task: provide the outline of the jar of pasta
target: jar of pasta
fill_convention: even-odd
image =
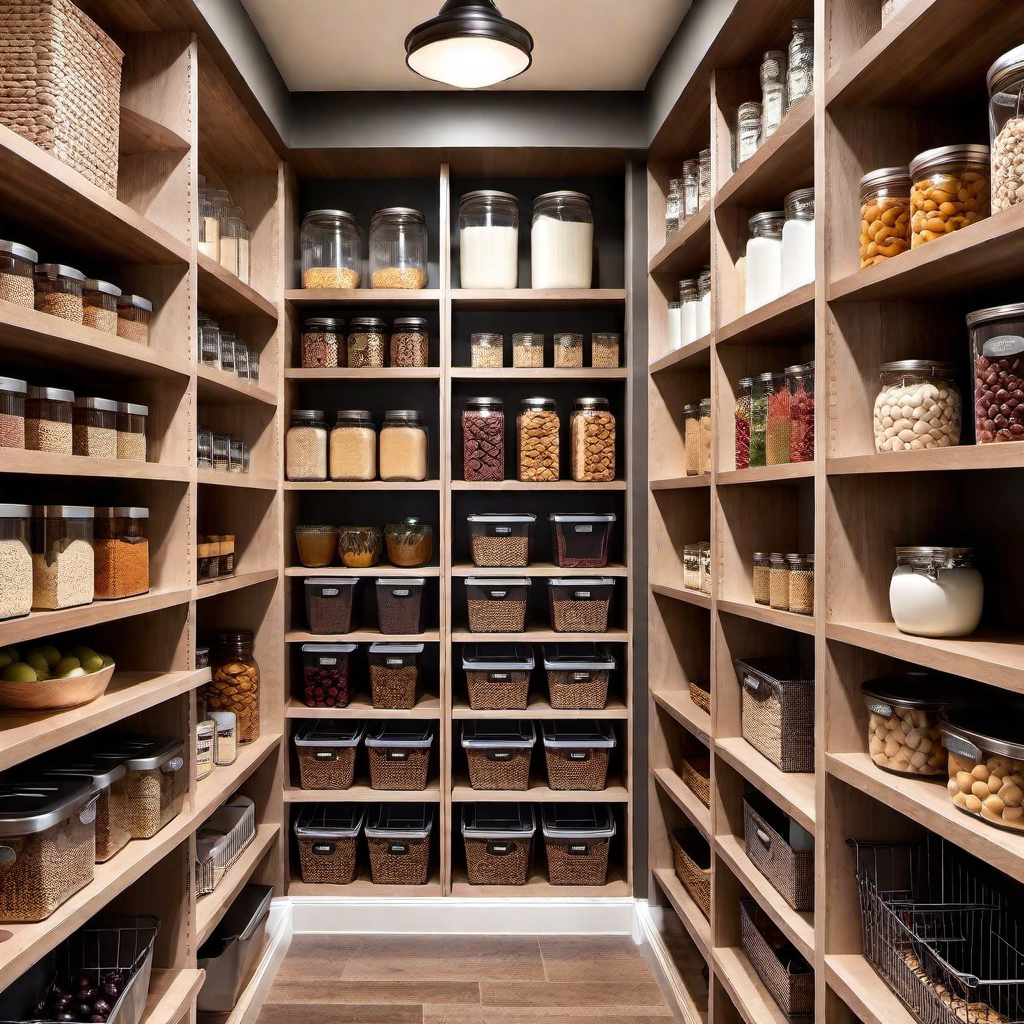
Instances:
[[[990,211],[990,147],[977,145],[951,145],[925,151],[911,161],[909,169],[912,182],[911,201],[912,247],[916,247],[964,227],[988,216]]]
[[[860,244],[860,267],[864,269],[898,255],[911,247],[911,213],[910,209],[911,179],[905,167],[886,167],[869,172],[860,180],[861,221]]]
[[[523,398],[517,421],[518,455],[518,479],[523,482],[554,481],[559,480],[559,440],[560,422],[554,399],[544,398]]]
[[[427,431],[420,413],[414,410],[387,410],[379,440],[379,470],[381,479],[387,481],[421,481],[427,479],[428,467],[428,444]]]
[[[377,435],[370,412],[366,410],[339,410],[330,438],[329,455],[330,479],[340,481],[369,481],[375,479],[377,470]]]
[[[588,482],[605,482],[615,479],[616,459],[616,422],[606,398],[581,398],[576,400],[570,424],[572,455],[572,476],[575,481]]]
[[[377,318],[354,318],[349,323],[347,343],[347,364],[349,368],[382,368],[385,363],[385,350],[387,343],[387,329],[384,321]]]

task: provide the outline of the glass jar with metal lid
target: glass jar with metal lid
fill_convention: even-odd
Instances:
[[[244,445],[241,439],[233,436],[229,436],[229,447],[228,470],[233,473],[243,473],[244,455],[243,457]]]
[[[786,555],[779,552],[772,552],[770,556],[769,589],[769,603],[771,609],[789,611],[789,563]]]
[[[304,216],[301,229],[302,287],[310,289],[337,289],[348,290],[360,287],[362,276],[363,232],[354,215],[344,211],[323,209],[310,211]]]
[[[329,456],[330,479],[335,480],[370,481],[377,477],[377,433],[369,410],[338,410],[335,425],[331,432]]]
[[[85,279],[83,291],[83,323],[87,326],[112,334],[117,334],[118,322],[117,299],[122,295],[121,290],[109,282],[96,279]]]
[[[475,368],[503,368],[503,348],[504,340],[503,335],[494,333],[481,332],[472,334],[470,339],[471,361],[471,366]]]
[[[781,239],[782,289],[783,294],[813,282],[815,274],[815,213],[813,188],[803,188],[790,192],[785,198],[785,222]]]
[[[0,621],[26,615],[31,611],[33,594],[33,567],[29,533],[31,506],[15,504],[0,504],[0,560],[4,567],[0,575]]]
[[[285,464],[287,480],[295,481],[326,481],[328,471],[328,430],[323,410],[314,409],[309,410],[293,409],[291,415],[291,424],[286,436]]]
[[[92,603],[94,594],[93,507],[53,505],[33,507],[33,557],[33,609],[54,610]]]
[[[766,552],[754,552],[752,559],[752,587],[754,602],[767,607],[770,603],[770,589],[771,555]]]
[[[0,300],[12,302],[25,307],[32,308],[34,304],[34,287],[33,280],[34,268],[38,260],[38,253],[27,246],[8,240],[0,240]]]
[[[739,105],[737,109],[735,135],[735,170],[754,156],[760,147],[762,139],[762,103],[755,101],[748,101]]]
[[[554,365],[559,368],[581,368],[583,364],[583,353],[584,339],[581,333],[559,332],[553,335]]]
[[[418,317],[397,318],[392,325],[390,340],[390,363],[391,367],[419,368],[428,366],[429,349],[428,324],[426,319]]]
[[[82,323],[84,314],[83,293],[86,276],[74,268],[57,264],[37,264],[34,269],[34,305],[36,310],[50,314],[75,323]]]
[[[217,634],[211,654],[212,679],[207,688],[207,700],[210,711],[231,711],[237,716],[237,735],[239,744],[254,742],[260,736],[260,702],[259,697],[261,676],[260,667],[253,654],[254,634],[252,630],[227,630]]]
[[[762,92],[762,113],[761,134],[762,140],[766,140],[774,134],[783,120],[788,108],[787,68],[788,64],[786,51],[772,50],[765,52],[760,69],[760,77]]]
[[[705,266],[697,279],[698,306],[697,311],[697,340],[709,335],[711,331],[711,274],[710,267]]]
[[[666,197],[665,212],[665,241],[667,245],[679,230],[683,222],[682,212],[683,194],[683,183],[681,178],[674,178],[670,180],[669,187]]]
[[[682,202],[680,216],[682,221],[695,216],[699,209],[699,196],[700,164],[699,159],[690,159],[683,162],[682,180]]]
[[[745,252],[745,312],[751,312],[779,298],[782,294],[782,270],[781,263],[782,235],[785,219],[784,211],[767,211],[753,216],[748,221],[749,237]]]
[[[99,398],[79,397],[75,399],[73,410],[73,455],[112,459],[117,459],[117,402]]]
[[[973,564],[974,548],[906,546],[896,548],[896,567],[890,583],[889,602],[894,622],[901,632],[924,637],[956,637],[970,635],[977,627],[981,618],[984,595],[984,585],[981,575]]]
[[[27,393],[25,426],[26,438],[26,449],[71,455],[73,446],[73,412],[75,396],[73,391],[56,388],[30,386]]]
[[[0,377],[0,448],[11,448],[24,449],[26,445],[26,432],[25,425],[27,385],[25,381],[8,377]]]
[[[214,432],[212,435],[212,452],[213,468],[218,471],[228,471],[230,458],[230,435],[222,432]]]
[[[1024,387],[1024,304],[1018,303],[984,309],[969,313],[967,323],[971,337],[971,353],[973,372],[976,440],[978,444],[1024,441],[1024,401],[1019,396]]]
[[[767,466],[786,464],[790,462],[790,390],[786,373],[772,374],[770,390],[768,394],[768,403],[766,427],[765,460]]]
[[[213,368],[220,369],[220,331],[217,322],[204,314],[199,314],[197,324],[199,361],[204,365]]]
[[[433,556],[433,527],[418,517],[408,517],[399,523],[390,523],[386,525],[384,532],[385,545],[388,558],[394,565],[407,568],[429,564]]]
[[[774,389],[774,375],[768,372],[754,378],[751,389],[749,468],[758,468],[766,465],[767,428],[768,424],[768,403]]]
[[[795,463],[814,461],[814,361],[801,365],[788,367],[786,371],[790,392],[790,461]]]
[[[146,593],[150,589],[149,534],[149,509],[144,507],[96,507],[94,511],[94,566],[95,572],[94,595],[96,600],[116,599]]]
[[[413,410],[388,410],[379,437],[379,471],[381,480],[402,481],[421,481],[428,477],[428,442],[427,429],[420,412]]]
[[[197,464],[198,468],[205,468],[212,469],[214,465],[213,460],[213,434],[212,429],[208,426],[200,424],[197,428]]]
[[[874,265],[908,250],[911,246],[911,229],[910,196],[912,186],[908,170],[904,167],[886,167],[869,172],[860,180],[861,227],[859,256],[861,269]]]
[[[513,368],[540,368],[544,366],[544,335],[540,333],[524,332],[514,333],[512,338],[513,352]]]
[[[219,261],[222,267],[235,274],[243,284],[249,284],[251,267],[250,252],[250,230],[240,206],[234,204],[226,208],[222,217],[219,251]]]
[[[699,404],[699,475],[705,475],[711,473],[712,418],[712,403],[711,398],[703,398]]]
[[[916,247],[969,225],[988,216],[990,211],[990,147],[977,145],[949,145],[925,151],[911,161],[909,169],[912,182],[911,201],[912,247]]]
[[[504,416],[502,399],[490,397],[474,397],[467,400],[462,417],[464,479],[468,481],[500,481],[504,479],[505,460],[504,455]]]
[[[591,198],[584,193],[572,191],[556,191],[535,198],[533,209],[531,244],[532,258],[532,288],[537,289],[571,289],[591,287],[593,274],[594,217]]]
[[[424,289],[428,282],[428,235],[426,221],[422,213],[410,208],[395,207],[376,211],[371,220],[369,250],[371,284],[374,289]]]
[[[699,151],[699,173],[698,190],[699,208],[703,208],[711,200],[711,152],[709,147]]]
[[[234,333],[227,330],[219,330],[219,337],[220,363],[220,369],[225,372],[231,374],[235,374],[235,350],[236,344],[240,344]]]
[[[699,403],[691,403],[684,406],[682,412],[682,424],[684,455],[684,471],[687,476],[694,476],[699,475],[700,469]]]
[[[813,91],[814,67],[813,19],[794,19],[791,24],[793,33],[788,50],[787,88],[788,100],[788,110]]]
[[[814,554],[795,554],[786,555],[789,572],[789,585],[788,610],[794,613],[812,615],[814,610]]]
[[[248,357],[249,379],[252,383],[258,384],[260,379],[260,350],[254,346],[248,347]]]
[[[347,364],[349,368],[382,368],[385,364],[385,351],[387,343],[387,330],[384,320],[368,317],[366,318],[354,318],[349,322],[347,341]]]
[[[588,482],[604,482],[614,480],[616,468],[616,419],[610,411],[608,399],[601,397],[576,399],[570,423],[570,441],[572,449],[572,476],[575,481]]]
[[[677,315],[679,323],[679,347],[685,347],[692,344],[701,336],[699,332],[700,308],[700,295],[696,279],[680,279],[678,286],[679,311]]]
[[[246,344],[236,339],[234,347],[235,363],[235,374],[239,379],[247,381],[249,377],[249,350]]]
[[[992,174],[991,189],[991,204],[993,214],[1024,200],[1024,92],[1024,46],[1017,46],[1005,53],[991,65],[987,75]]]
[[[153,306],[151,301],[139,295],[123,294],[117,298],[118,308],[118,316],[117,331],[118,336],[126,340],[140,344],[148,345]]]
[[[734,437],[735,469],[739,470],[749,468],[751,432],[751,390],[753,383],[753,377],[743,377],[737,383],[737,396],[734,411]]]
[[[959,445],[962,419],[961,395],[955,380],[955,364],[928,360],[901,360],[880,365],[881,387],[874,405],[874,427],[876,451],[883,452],[945,447]]]
[[[509,193],[492,190],[479,190],[463,195],[459,207],[460,282],[462,289],[515,289],[518,285],[518,253],[519,213],[517,198]]]
[[[205,190],[200,189],[198,201],[198,210],[199,216],[197,245],[199,252],[216,262],[220,260],[220,219],[216,208],[209,194]]]
[[[523,398],[517,420],[518,462],[518,478],[521,482],[558,481],[560,463],[559,440],[560,422],[555,402],[552,398]]]

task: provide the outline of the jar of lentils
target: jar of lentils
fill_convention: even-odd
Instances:
[[[787,559],[789,570],[789,587],[788,610],[795,613],[809,615],[813,614],[814,608],[814,554],[788,554]]]
[[[13,378],[0,377],[0,448],[11,448],[24,449],[26,445],[25,417],[26,411],[26,398],[28,387],[25,381]]]
[[[330,439],[330,476],[332,480],[370,481],[375,479],[377,470],[377,434],[370,412],[366,410],[339,410]]]
[[[554,366],[558,368],[579,368],[583,366],[583,335],[576,333],[555,333],[554,338]]]
[[[286,478],[292,481],[326,481],[328,471],[328,433],[323,410],[292,410],[291,424],[286,437]]]
[[[554,399],[544,398],[523,398],[517,421],[518,455],[518,479],[523,482],[557,481],[559,477],[559,442],[560,422]]]
[[[73,410],[73,455],[112,459],[117,459],[117,402],[99,398],[80,397],[75,400]]]
[[[513,334],[513,368],[542,368],[544,364],[544,334],[523,332]]]
[[[35,309],[79,324],[83,322],[84,310],[83,293],[86,276],[74,268],[57,264],[37,264],[34,269]]]
[[[609,409],[607,398],[581,398],[576,400],[570,424],[572,474],[574,481],[589,482],[605,482],[614,480],[616,468],[616,419]]]
[[[64,389],[30,386],[27,394],[25,428],[27,449],[71,456],[73,447],[73,412],[75,397],[74,392]]]
[[[470,339],[471,359],[471,366],[475,368],[503,368],[503,338],[501,334],[482,332],[472,334]]]
[[[349,368],[382,368],[385,364],[385,350],[387,342],[386,326],[383,320],[376,318],[354,318],[349,324],[347,343],[347,364]]]
[[[428,234],[424,215],[415,209],[396,207],[379,210],[372,216],[370,230],[369,257],[372,289],[424,289],[428,281]]]
[[[117,332],[118,336],[126,340],[148,346],[150,326],[153,308],[152,302],[142,296],[121,294],[117,299],[118,307],[118,315]]]
[[[415,317],[398,318],[393,322],[390,340],[390,363],[391,367],[414,368],[426,367],[428,363],[429,344],[428,339],[428,325],[426,319]]]
[[[755,603],[766,606],[770,605],[770,587],[771,557],[769,553],[763,552],[754,552],[753,557],[752,583],[753,595]]]
[[[83,291],[83,323],[87,326],[112,334],[117,334],[118,320],[117,301],[121,294],[121,290],[111,283],[95,279],[85,279]]]
[[[359,288],[361,282],[363,241],[362,229],[354,216],[344,211],[323,209],[310,211],[303,219],[301,230],[302,274],[302,287],[309,289],[336,289],[347,290]]]
[[[301,364],[303,368],[334,368],[339,366],[339,351],[345,351],[345,320],[327,317],[308,318],[304,323],[301,344]]]
[[[34,295],[33,272],[38,259],[38,253],[27,246],[8,240],[0,240],[0,299],[30,308],[34,306]]]
[[[598,332],[593,334],[591,340],[591,365],[595,368],[618,368],[620,364],[621,335],[617,333]]]

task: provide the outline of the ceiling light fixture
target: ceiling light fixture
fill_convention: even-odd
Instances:
[[[492,0],[447,0],[437,16],[419,25],[410,32],[405,41],[407,66],[423,78],[465,89],[483,88],[519,76],[531,66],[534,41],[530,33],[520,25],[504,18]]]

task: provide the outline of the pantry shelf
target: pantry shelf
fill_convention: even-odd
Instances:
[[[255,490],[269,490],[276,491],[279,485],[276,480],[268,477],[259,477],[252,474],[230,472],[205,468],[196,470],[197,483],[204,486],[227,487]]]
[[[711,841],[712,831],[711,812],[675,772],[667,768],[655,768],[652,773],[654,780],[674,803],[701,832],[706,840]]]
[[[370,700],[364,695],[356,695],[345,708],[312,708],[292,698],[285,707],[285,716],[289,719],[397,719],[413,719],[436,720],[441,716],[440,700],[437,696],[423,695],[412,709],[393,709],[375,708]]]
[[[451,380],[518,382],[547,381],[561,381],[575,384],[590,381],[623,381],[628,379],[629,371],[625,368],[597,368],[589,367],[570,369],[549,367],[541,368],[483,368],[455,367],[450,371]]]
[[[629,709],[619,700],[611,698],[603,709],[554,709],[545,698],[532,693],[526,709],[498,710],[473,710],[465,700],[455,699],[451,716],[455,720],[516,720],[521,719],[566,720],[629,720]]]
[[[716,980],[720,981],[736,1008],[746,1020],[764,1024],[788,1024],[789,1019],[775,1003],[741,948],[737,947],[718,947],[713,950]]]
[[[130,155],[149,153],[187,153],[191,147],[189,141],[169,127],[122,103],[119,114],[119,141],[118,148],[120,153]]]
[[[815,473],[815,462],[804,462],[726,471],[718,473],[716,481],[719,486],[740,484],[783,483],[790,481],[798,481],[813,478]]]
[[[440,480],[414,481],[386,481],[376,480],[363,482],[351,481],[286,481],[283,486],[285,491],[435,491],[440,489]]]
[[[709,261],[711,248],[711,236],[710,227],[712,204],[709,202],[687,221],[649,262],[649,273],[679,274]]]
[[[654,871],[654,879],[666,896],[700,953],[706,960],[710,960],[711,940],[711,932],[710,923],[672,870],[662,868]]]
[[[649,484],[651,491],[682,490],[709,487],[712,482],[712,474],[700,474],[675,477],[652,479]]]
[[[712,345],[712,336],[709,334],[698,340],[671,352],[655,360],[649,364],[649,373],[655,375],[676,372],[687,372],[706,369],[710,364],[710,356]]]
[[[751,345],[758,344],[763,345],[789,341],[794,333],[811,333],[814,323],[814,284],[808,284],[788,293],[777,299],[718,328],[715,337],[715,345]]]
[[[398,803],[438,803],[441,799],[440,785],[436,782],[429,785],[423,790],[410,791],[404,790],[387,790],[373,789],[369,785],[357,783],[345,790],[321,790],[290,788],[285,790],[284,797],[286,803],[335,802],[345,802],[362,803],[369,802]]]
[[[276,305],[204,253],[198,251],[196,258],[198,273],[198,304],[200,309],[214,317],[262,317],[277,322],[278,316]]]
[[[602,791],[554,790],[535,778],[531,782],[529,789],[522,791],[472,789],[467,778],[456,776],[453,782],[451,797],[454,803],[475,802],[495,802],[506,803],[511,800],[544,803],[578,803],[582,801],[601,803],[626,803],[629,799],[628,789],[613,776],[609,775],[609,785]]]
[[[625,491],[629,488],[627,482],[622,480],[603,482],[584,482],[564,480],[555,481],[526,482],[515,480],[477,482],[461,480],[453,480],[450,487],[455,491],[504,491],[508,492],[521,491],[590,491],[594,492],[609,491]]]
[[[288,896],[295,897],[395,899],[400,898],[442,897],[443,893],[439,875],[435,869],[426,885],[379,885],[372,882],[369,877],[359,877],[349,885],[315,884],[302,882],[294,876],[288,884]]]
[[[318,381],[341,380],[353,382],[372,380],[413,380],[417,381],[440,380],[441,370],[437,367],[421,367],[413,368],[391,367],[381,368],[289,368],[284,371],[285,379],[299,381]]]
[[[832,954],[824,957],[826,983],[842,1000],[863,1024],[917,1024],[916,1019],[906,1008],[864,956],[859,954]]]
[[[799,773],[783,772],[741,737],[716,738],[713,749],[722,759],[756,788],[762,791],[806,829],[813,833],[816,814],[815,795],[815,775],[811,773]]]
[[[650,588],[652,592],[699,607],[708,609],[712,608],[712,597],[700,591],[664,584],[651,582]]]
[[[626,289],[562,289],[538,290],[522,288],[511,290],[478,290],[454,289],[450,292],[453,309],[497,311],[504,310],[573,308],[581,310],[618,308],[625,305],[627,294]]]
[[[689,690],[670,691],[652,690],[651,695],[654,701],[685,728],[696,736],[706,745],[710,745],[712,733],[712,722],[710,714],[699,707],[692,701]]]
[[[481,567],[468,563],[458,563],[452,566],[452,575],[457,577],[468,576],[501,577],[587,577],[602,576],[627,577],[630,572],[625,565],[612,564],[597,568],[570,568],[560,567],[551,563],[532,563],[525,567]]]
[[[813,636],[815,630],[815,619],[813,615],[805,615],[776,609],[755,603],[718,599],[717,606],[720,611]]]
[[[441,572],[438,566],[423,566],[411,568],[380,564],[369,567],[358,567],[338,566],[319,568],[309,568],[301,566],[291,566],[285,569],[285,576],[290,577],[301,578],[350,576],[363,577],[412,577],[437,578]]]
[[[295,307],[308,309],[338,306],[360,306],[372,308],[378,306],[398,306],[410,309],[424,309],[438,306],[441,298],[441,291],[437,289],[354,289],[290,289],[285,291],[285,299]]]
[[[139,1024],[180,1024],[189,1014],[205,978],[205,972],[197,969],[164,970],[155,969],[151,972],[149,995]]]
[[[628,643],[631,637],[626,629],[612,628],[602,633],[569,633],[557,632],[544,626],[528,625],[523,633],[492,633],[472,632],[465,629],[455,629],[452,633],[453,642],[470,643],[515,642],[521,638],[524,642],[541,643],[600,643],[604,642],[619,643]]]
[[[114,459],[106,459],[9,448],[4,448],[0,473],[71,477],[86,476],[94,478],[157,481],[183,484],[189,481],[191,474],[190,466]]]
[[[277,397],[275,393],[224,371],[212,368],[203,364],[198,364],[195,368],[200,400],[229,404],[244,402],[256,402],[271,406],[277,406]]]
[[[911,472],[933,472],[1020,469],[1022,458],[1014,444],[994,444],[974,445],[966,444],[961,446],[914,451],[895,452],[827,459],[825,465],[828,476],[837,476]]]
[[[196,600],[218,595],[230,593],[268,582],[277,580],[279,575],[278,569],[266,569],[241,574],[204,583],[197,585],[194,594]]]
[[[616,865],[609,865],[607,883],[602,886],[560,886],[551,884],[544,873],[534,866],[524,886],[474,885],[469,883],[464,869],[458,868],[453,873],[451,895],[456,898],[503,899],[620,899],[628,900],[631,888]]]
[[[400,643],[415,643],[420,642],[437,643],[440,638],[438,629],[431,629],[418,634],[401,635],[385,634],[375,630],[359,630],[346,634],[314,634],[303,631],[293,630],[285,633],[285,640],[289,643],[370,643],[377,642]],[[416,571],[411,569],[410,575]]]

